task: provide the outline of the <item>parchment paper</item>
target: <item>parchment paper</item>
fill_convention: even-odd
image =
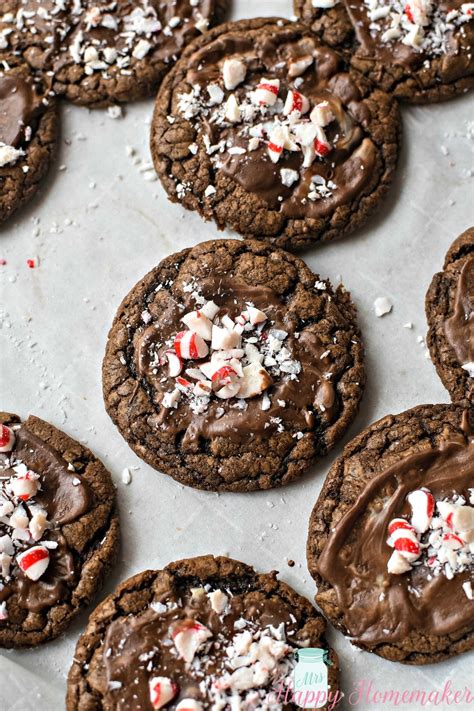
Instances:
[[[129,575],[179,558],[207,553],[228,554],[264,570],[279,569],[282,578],[310,599],[316,590],[305,565],[305,549],[308,518],[330,464],[341,450],[342,444],[297,483],[280,490],[245,495],[204,493],[185,488],[148,467],[132,453],[106,415],[102,402],[100,369],[106,336],[117,306],[129,289],[150,269],[171,252],[220,236],[213,225],[169,202],[149,168],[149,126],[153,100],[125,107],[123,118],[112,119],[107,112],[64,106],[60,156],[40,197],[0,231],[0,257],[8,261],[0,267],[1,407],[26,417],[30,412],[44,418],[91,447],[110,469],[117,485],[122,524],[122,545],[119,562],[98,600]],[[341,277],[357,303],[367,351],[368,383],[360,412],[344,442],[379,417],[423,403],[449,402],[421,340],[426,334],[423,300],[433,273],[441,268],[445,253],[453,239],[472,223],[474,123],[472,98],[468,96],[441,105],[403,109],[404,145],[395,185],[378,216],[351,237],[302,254],[312,269],[336,283]],[[342,635],[329,629],[329,639],[340,654],[347,709],[423,708],[366,697],[350,696],[358,684],[372,682],[374,690],[441,690],[448,679],[456,690],[473,683],[474,655],[470,653],[444,663],[420,668],[401,666],[355,650]],[[53,711],[63,708],[66,677],[77,639],[86,622],[88,610],[61,639],[34,650],[0,653],[0,710]],[[249,0],[234,0],[234,18],[264,15],[292,16],[290,0],[256,3]],[[393,312],[380,319],[374,315],[373,301],[383,295],[393,303]],[[122,480],[122,470],[129,467],[133,480],[127,487]],[[25,260],[39,257],[39,267],[29,270]],[[442,700],[429,707],[449,708]],[[286,558],[295,559],[296,566],[289,569]],[[467,709],[467,704],[453,704],[452,708]]]

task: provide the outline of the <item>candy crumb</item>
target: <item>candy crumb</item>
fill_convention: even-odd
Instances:
[[[388,298],[384,297],[378,297],[374,302],[373,307],[374,305],[374,310],[377,317],[381,317],[391,312],[393,307],[392,303],[390,302]]]

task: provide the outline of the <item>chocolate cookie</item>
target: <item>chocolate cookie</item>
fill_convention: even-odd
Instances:
[[[56,637],[64,631],[82,607],[90,602],[114,560],[118,544],[118,521],[115,509],[115,491],[109,474],[90,451],[49,424],[31,415],[24,423],[15,415],[0,412],[0,647],[35,646]]]
[[[156,709],[164,706],[168,709],[200,711],[212,708],[270,708],[296,709],[283,681],[291,677],[298,648],[328,648],[324,635],[325,621],[309,602],[276,577],[277,573],[259,574],[250,566],[225,557],[203,556],[171,563],[162,571],[145,571],[125,581],[92,614],[85,632],[79,639],[68,679],[67,711],[110,709]],[[327,652],[330,698],[340,698],[338,687],[338,658],[333,650]]]
[[[364,385],[363,351],[356,319],[356,310],[343,286],[334,291],[329,282],[314,275],[301,259],[257,241],[217,240],[201,244],[166,258],[131,290],[120,306],[109,335],[103,367],[103,390],[107,411],[133,450],[152,466],[189,486],[212,490],[249,491],[287,484],[307,469],[315,457],[326,454],[346,430],[357,410]]]
[[[474,648],[474,431],[466,410],[448,405],[424,405],[378,421],[349,443],[331,469],[311,516],[307,551],[309,569],[318,586],[317,601],[327,618],[358,646],[390,660],[413,664],[433,663]]]
[[[50,95],[46,84],[40,78],[32,76],[29,70],[22,64],[15,66],[13,61],[7,70],[0,70],[0,223],[5,220],[34,195],[47,172],[54,155],[57,140],[58,114],[56,102]]]
[[[12,32],[4,38],[11,50],[24,54],[34,68],[54,74],[54,90],[76,103],[97,106],[138,99],[152,94],[169,68],[189,42],[201,32],[205,31],[226,2],[222,0],[123,0],[74,0],[41,2],[37,0],[18,0],[10,3],[14,8],[9,25]]]
[[[306,27],[272,17],[223,24],[195,41],[165,79],[157,98],[152,126],[151,148],[156,170],[171,200],[198,211],[205,219],[214,219],[220,229],[228,226],[245,236],[264,239],[278,246],[295,249],[337,237],[361,225],[386,193],[396,167],[400,126],[397,104],[358,73],[349,70],[341,56],[322,44]]]
[[[435,274],[426,296],[426,313],[429,326],[427,341],[431,356],[441,380],[449,392],[453,402],[468,406],[474,405],[474,228],[469,228],[452,245],[446,256],[443,271]]]
[[[349,51],[352,66],[371,78],[379,87],[400,99],[413,103],[435,102],[448,99],[466,91],[474,86],[474,28],[472,4],[457,0],[453,2],[425,0],[411,0],[404,2],[397,0],[294,0],[295,13],[316,32],[332,45]]]

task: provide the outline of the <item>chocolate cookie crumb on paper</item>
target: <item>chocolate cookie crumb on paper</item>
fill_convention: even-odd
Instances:
[[[222,708],[238,703],[245,707],[297,709],[296,703],[276,699],[282,679],[290,677],[297,650],[306,647],[326,649],[328,656],[328,682],[330,698],[338,700],[341,696],[338,683],[339,670],[337,655],[326,646],[324,620],[308,601],[275,577],[277,573],[259,574],[251,567],[230,558],[207,556],[177,561],[160,571],[148,570],[124,581],[91,615],[88,626],[78,642],[68,679],[67,710],[126,708],[169,708],[177,711]]]
[[[426,296],[426,313],[429,327],[427,342],[431,356],[441,380],[449,392],[453,402],[468,406],[474,405],[474,228],[470,228],[460,235],[450,248],[446,256],[443,271],[435,274]]]
[[[23,422],[15,415],[0,412],[0,647],[32,647],[53,639],[65,631],[79,611],[90,602],[115,559],[119,540],[119,528],[115,505],[115,492],[110,475],[90,451],[51,425],[33,416]]]
[[[311,516],[307,548],[309,569],[318,587],[316,599],[325,616],[357,646],[390,660],[412,664],[430,664],[474,648],[474,556],[474,431],[467,410],[449,405],[424,405],[380,420],[365,430],[345,447],[343,454],[332,466]]]
[[[294,0],[295,13],[327,42],[345,53],[353,67],[372,79],[382,89],[393,94],[399,99],[412,103],[428,103],[447,100],[474,87],[474,36],[473,5],[462,0],[435,2],[428,0],[390,1],[372,0]]]
[[[158,94],[152,126],[151,147],[155,168],[171,200],[197,211],[206,219],[213,219],[219,228],[230,227],[244,236],[266,240],[279,247],[296,249],[336,238],[360,226],[380,203],[394,175],[399,145],[400,123],[396,103],[357,72],[349,71],[344,58],[325,45],[303,25],[276,18],[242,20],[220,26],[194,42],[166,78]]]
[[[288,483],[304,472],[316,457],[326,454],[344,433],[358,410],[364,384],[363,351],[353,303],[342,285],[334,291],[329,282],[312,273],[301,259],[257,241],[215,240],[167,257],[138,283],[122,303],[110,331],[103,366],[103,391],[107,411],[133,450],[150,465],[189,486],[212,490],[244,491],[267,489]]]

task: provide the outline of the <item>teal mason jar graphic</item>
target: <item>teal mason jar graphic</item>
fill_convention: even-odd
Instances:
[[[298,649],[297,656],[297,663],[293,671],[293,698],[296,705],[302,708],[319,708],[325,705],[328,698],[328,673],[326,664],[328,663],[327,650],[316,648]]]

